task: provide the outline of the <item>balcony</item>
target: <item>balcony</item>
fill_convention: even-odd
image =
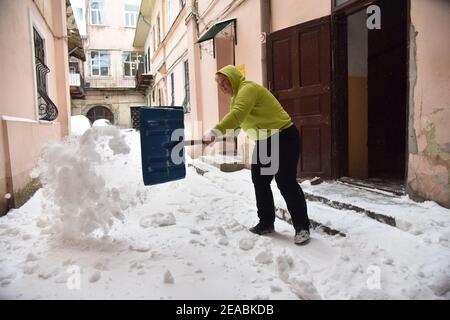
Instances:
[[[79,99],[83,99],[85,97],[84,84],[84,80],[80,73],[70,73],[69,76],[70,92],[71,98]]]
[[[144,65],[140,64],[136,73],[135,80],[136,85],[135,88],[136,91],[140,92],[145,95],[148,88],[153,84],[153,80],[154,80],[152,75],[148,73],[144,73]]]

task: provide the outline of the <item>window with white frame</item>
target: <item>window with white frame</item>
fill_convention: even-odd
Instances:
[[[110,76],[110,52],[106,51],[95,50],[90,52],[90,66],[91,76]]]
[[[173,23],[175,19],[175,13],[176,9],[175,8],[175,1],[177,0],[168,0],[167,2],[168,20],[168,29],[170,29],[170,28]]]
[[[103,20],[103,0],[92,0],[91,5],[90,11],[91,19],[91,24],[94,25],[103,25],[104,21]]]
[[[135,28],[136,26],[139,14],[139,7],[138,5],[130,4],[125,4],[125,18],[124,16],[125,22],[125,26],[127,27],[131,27]]]
[[[143,58],[144,54],[141,52],[123,52],[123,72],[124,76],[135,76],[140,64],[143,64]]]

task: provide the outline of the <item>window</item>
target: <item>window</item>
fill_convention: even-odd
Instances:
[[[171,86],[171,104],[169,105],[174,106],[175,104],[175,100],[174,79],[174,73],[172,72],[170,76]]]
[[[123,72],[124,76],[135,76],[140,64],[143,64],[143,53],[139,52],[124,52],[123,55]]]
[[[75,8],[75,15],[77,20],[80,21],[84,21],[84,15],[83,8]]]
[[[150,73],[151,72],[151,68],[150,53],[150,46],[147,51],[147,59],[148,59],[147,63],[148,67],[147,69],[147,73]]]
[[[103,23],[103,0],[92,0],[91,5],[91,11],[90,9],[91,15],[91,24],[94,25],[102,25]]]
[[[161,20],[159,15],[158,14],[157,21],[157,44],[159,45],[161,42]]]
[[[156,50],[156,38],[155,27],[153,27],[152,30],[152,36],[153,40],[152,42],[153,52],[157,51]]]
[[[109,76],[110,74],[110,55],[108,51],[91,51],[90,53],[90,57],[91,75],[94,76]]]
[[[78,68],[79,70],[78,66],[78,63],[76,62],[69,62],[69,72],[72,73],[79,73]]]
[[[188,60],[185,60],[184,63],[184,84],[185,96],[183,102],[183,106],[185,113],[191,112],[190,111],[190,95],[189,76],[189,65]]]
[[[125,26],[127,27],[131,27],[135,28],[136,26],[139,14],[139,5],[125,4]]]
[[[44,41],[36,29],[33,29],[34,33],[34,47],[35,53],[36,71],[37,89],[47,94],[47,76],[46,76],[49,71],[48,67],[45,64],[45,50]]]
[[[168,30],[171,27],[179,11],[177,7],[177,5],[176,1],[180,1],[178,0],[168,0],[167,4],[168,18]]]

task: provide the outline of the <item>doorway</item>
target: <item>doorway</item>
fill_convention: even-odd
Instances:
[[[88,111],[86,117],[90,120],[91,124],[92,125],[96,120],[101,119],[105,119],[109,120],[111,124],[114,124],[114,116],[112,112],[107,108],[103,106],[95,106]]]
[[[381,29],[369,29],[367,25],[367,1],[360,1],[361,6],[353,6],[352,11],[336,13],[333,19],[341,24],[335,24],[335,60],[338,64],[334,71],[335,81],[343,75],[337,75],[338,69],[346,75],[346,85],[335,86],[335,106],[339,108],[337,118],[346,121],[346,126],[340,126],[341,133],[337,132],[336,137],[340,137],[339,141],[345,143],[347,147],[340,150],[341,168],[338,177],[345,176],[347,181],[353,179],[363,180],[370,184],[403,185],[406,174],[407,130],[407,68],[408,0],[378,0],[369,3],[380,7]],[[336,42],[337,38],[345,41]]]

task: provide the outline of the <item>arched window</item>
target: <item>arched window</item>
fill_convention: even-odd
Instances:
[[[89,110],[87,114],[87,118],[90,120],[91,124],[96,120],[101,119],[105,119],[109,120],[111,124],[114,124],[114,116],[112,112],[107,108],[102,106],[95,106]]]

